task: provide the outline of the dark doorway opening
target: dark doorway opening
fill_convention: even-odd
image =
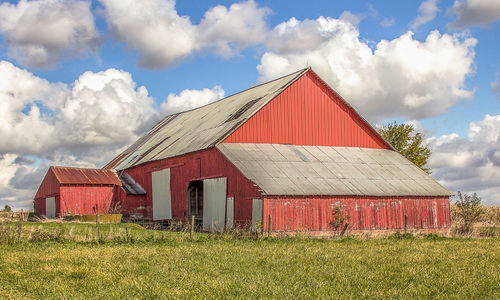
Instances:
[[[189,183],[187,196],[189,221],[194,215],[195,221],[195,226],[197,229],[201,229],[203,225],[203,181],[198,180],[196,181],[192,181]]]

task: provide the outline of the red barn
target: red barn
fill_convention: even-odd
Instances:
[[[185,220],[194,216],[204,229],[229,227],[239,224],[260,223],[267,231],[268,215],[272,216],[272,230],[294,230],[327,231],[337,206],[349,217],[349,225],[352,230],[391,230],[403,228],[406,215],[409,228],[432,229],[444,229],[449,227],[449,191],[397,152],[342,98],[310,69],[305,69],[257,86],[196,109],[167,116],[135,143],[104,167],[115,171],[135,188],[116,189],[115,201],[119,202],[124,213],[140,218],[154,220]],[[144,189],[144,194],[136,193],[136,189]]]
[[[34,205],[35,211],[49,218],[53,218],[60,217],[66,214],[81,215],[85,214],[108,213],[110,207],[112,203],[114,188],[122,185],[115,172],[110,170],[75,168],[51,166],[45,176],[35,196]]]

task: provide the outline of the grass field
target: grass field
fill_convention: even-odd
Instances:
[[[187,233],[165,232],[146,230],[134,225],[102,225],[102,243],[91,242],[95,229],[89,224],[62,225],[55,223],[26,223],[23,228],[22,238],[16,241],[0,243],[0,295],[7,298],[106,298],[365,298],[417,298],[500,299],[500,238],[469,239],[429,237],[402,239],[343,239],[273,238],[255,239],[197,234],[191,242]],[[43,241],[39,232],[56,232],[59,238]]]

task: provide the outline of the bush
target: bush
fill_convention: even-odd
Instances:
[[[456,225],[454,228],[454,233],[462,235],[469,235],[473,233],[474,226],[480,219],[482,214],[481,199],[475,192],[472,196],[467,194],[462,194],[459,190],[457,193],[458,198],[455,203],[456,208],[453,217],[456,221]]]
[[[416,237],[413,234],[409,233],[404,233],[396,232],[392,234],[388,237],[391,239],[401,240],[406,239],[413,239]]]

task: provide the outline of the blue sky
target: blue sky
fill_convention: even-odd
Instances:
[[[500,204],[500,126],[500,4],[497,0],[415,1],[180,1],[155,0],[134,1],[11,1],[0,3],[0,115],[3,119],[0,132],[4,138],[0,143],[0,205],[8,204],[15,207],[28,207],[47,166],[53,164],[100,167],[167,113],[202,105],[259,83],[309,65],[371,122],[378,125],[391,120],[411,122],[425,134],[433,153],[429,166],[434,170],[433,176],[453,191],[477,192],[486,203]]]

